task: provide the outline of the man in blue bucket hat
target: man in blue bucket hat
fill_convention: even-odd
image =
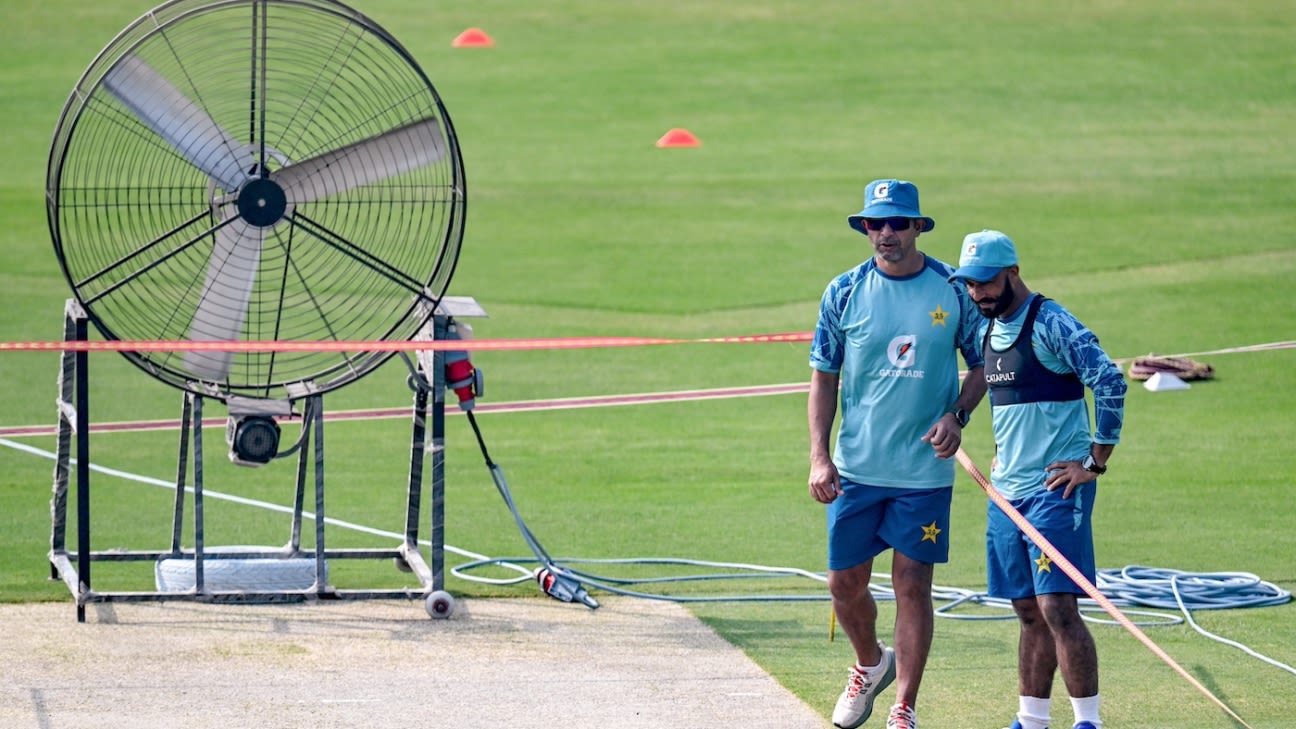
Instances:
[[[961,445],[961,431],[986,389],[976,331],[982,320],[963,286],[949,282],[954,267],[923,254],[916,246],[918,236],[935,228],[935,221],[920,212],[918,190],[912,182],[882,178],[866,185],[863,210],[847,219],[852,228],[868,237],[873,253],[866,261],[830,281],[823,295],[809,360],[812,370],[808,408],[810,443],[809,493],[825,506],[828,537],[828,585],[834,612],[857,657],[833,712],[833,725],[847,729],[860,726],[870,717],[876,695],[894,681],[897,695],[886,725],[890,729],[915,729],[915,703],[933,636],[932,588],[934,565],[948,561],[950,511],[954,478],[953,456]],[[875,556],[892,549],[891,577],[897,603],[892,649],[877,637],[877,606],[869,590]],[[960,352],[970,371],[960,388],[958,358]],[[829,440],[840,401],[841,418],[835,446]]]
[[[950,279],[965,286],[985,319],[978,337],[986,365],[996,457],[991,470],[992,486],[1092,583],[1096,576],[1092,518],[1098,483],[1121,433],[1126,385],[1120,369],[1100,347],[1097,337],[1060,304],[1030,290],[1021,279],[1016,246],[1008,236],[997,230],[985,230],[965,236],[959,266]],[[1047,729],[1050,722],[1052,684],[1059,669],[1072,702],[1076,729],[1100,728],[1098,658],[1094,641],[1079,611],[1078,598],[1085,594],[996,504],[987,504],[986,558],[989,596],[1011,601],[1019,620],[1019,710],[1010,729]],[[1085,387],[1093,391],[1095,426],[1091,431]]]

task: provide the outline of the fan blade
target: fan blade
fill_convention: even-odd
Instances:
[[[135,56],[126,55],[104,76],[104,87],[137,117],[187,159],[228,191],[235,191],[246,181],[255,162],[248,147],[237,142],[215,122],[205,110],[187,97],[149,65]]]
[[[231,213],[232,220],[214,232],[215,240],[201,295],[190,326],[188,339],[192,341],[233,341],[239,338],[246,315],[259,265],[264,236],[267,230],[244,222],[236,213]],[[183,363],[190,372],[211,380],[220,381],[228,375],[233,353],[225,352],[190,351],[184,354]]]
[[[272,174],[271,178],[283,188],[290,204],[309,203],[434,163],[445,155],[446,145],[437,119],[428,118],[285,167]]]

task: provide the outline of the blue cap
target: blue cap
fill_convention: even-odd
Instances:
[[[1001,271],[1009,266],[1018,265],[1018,258],[1013,241],[1001,232],[993,230],[984,230],[965,236],[959,261],[959,268],[951,275],[949,280],[964,279],[980,283],[991,280]]]
[[[912,182],[894,179],[880,179],[869,183],[866,187],[864,197],[864,208],[858,213],[848,217],[848,224],[856,231],[868,235],[861,220],[868,218],[906,217],[924,220],[923,232],[934,229],[935,222],[932,218],[923,216],[919,207],[919,196],[917,188]]]

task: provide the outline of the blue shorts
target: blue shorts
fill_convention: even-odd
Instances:
[[[948,530],[953,487],[921,489],[869,486],[842,479],[843,494],[826,506],[828,545],[828,569],[843,570],[865,563],[888,548],[892,548],[917,561],[928,563],[946,563],[949,552]]]
[[[988,502],[986,538],[988,593],[992,598],[1017,599],[1052,593],[1086,594],[1081,588],[1012,522],[996,504]],[[1092,523],[1092,515],[1097,485],[1096,480],[1077,486],[1069,499],[1062,499],[1063,488],[1052,491],[1043,490],[1025,498],[1009,502],[1092,584],[1096,576]]]

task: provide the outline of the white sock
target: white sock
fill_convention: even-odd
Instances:
[[[1019,696],[1019,709],[1017,717],[1023,729],[1049,729],[1051,705],[1051,698],[1042,698],[1026,696]]]
[[[1096,729],[1100,729],[1103,725],[1099,718],[1100,695],[1095,694],[1094,696],[1079,698],[1071,698],[1076,723],[1087,721],[1093,724]]]

